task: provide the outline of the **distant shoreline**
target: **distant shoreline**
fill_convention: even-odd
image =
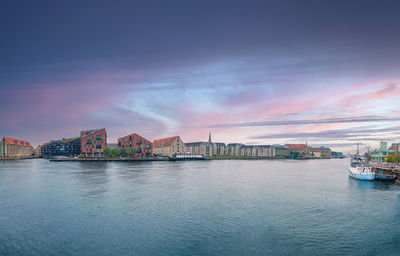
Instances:
[[[194,161],[217,160],[312,160],[333,159],[340,159],[338,158],[296,158],[274,157],[206,157],[202,159],[184,159],[178,160],[170,159],[167,157],[163,157],[141,158],[63,158],[59,159],[53,158],[47,158],[32,156],[34,157],[10,158],[5,158],[0,160],[14,160],[37,159],[45,159],[54,162],[94,162],[98,161],[100,162],[123,161],[132,161],[136,162],[151,161]]]
[[[166,157],[137,158],[64,158],[60,159],[52,158],[46,158],[35,156],[30,157],[12,158],[1,158],[0,160],[15,160],[38,159],[45,159],[54,162],[97,162],[95,161],[101,162],[124,161],[142,162],[145,161],[194,161],[217,160],[313,160],[334,159],[344,159],[342,158],[297,158],[275,157],[206,157],[203,159],[191,159],[173,160]]]

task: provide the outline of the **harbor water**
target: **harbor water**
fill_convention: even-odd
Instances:
[[[349,159],[308,160],[229,160],[161,162],[52,162],[42,159],[0,161],[0,255],[206,255],[400,255],[400,185],[391,183],[358,181],[348,177]]]

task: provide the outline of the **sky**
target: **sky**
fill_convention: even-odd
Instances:
[[[340,1],[285,1],[216,1],[39,1],[2,0],[0,6],[0,135],[28,140],[35,146],[56,139],[79,136],[81,130],[106,127],[109,143],[117,142],[117,138],[135,132],[150,140],[178,135],[186,142],[207,141],[210,131],[214,142],[256,144],[306,143],[316,146],[327,146],[337,151],[350,152],[356,150],[356,143],[361,142],[364,148],[378,146],[379,141],[400,142],[400,3],[396,1]]]

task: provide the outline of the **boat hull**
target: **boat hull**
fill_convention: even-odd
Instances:
[[[351,172],[350,170],[349,172],[349,176],[352,178],[359,180],[367,181],[371,181],[375,180],[375,174],[373,173],[362,173],[360,174]]]

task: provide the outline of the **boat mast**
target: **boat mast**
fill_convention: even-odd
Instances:
[[[359,154],[359,141],[357,144],[357,151],[356,158],[358,158]]]

